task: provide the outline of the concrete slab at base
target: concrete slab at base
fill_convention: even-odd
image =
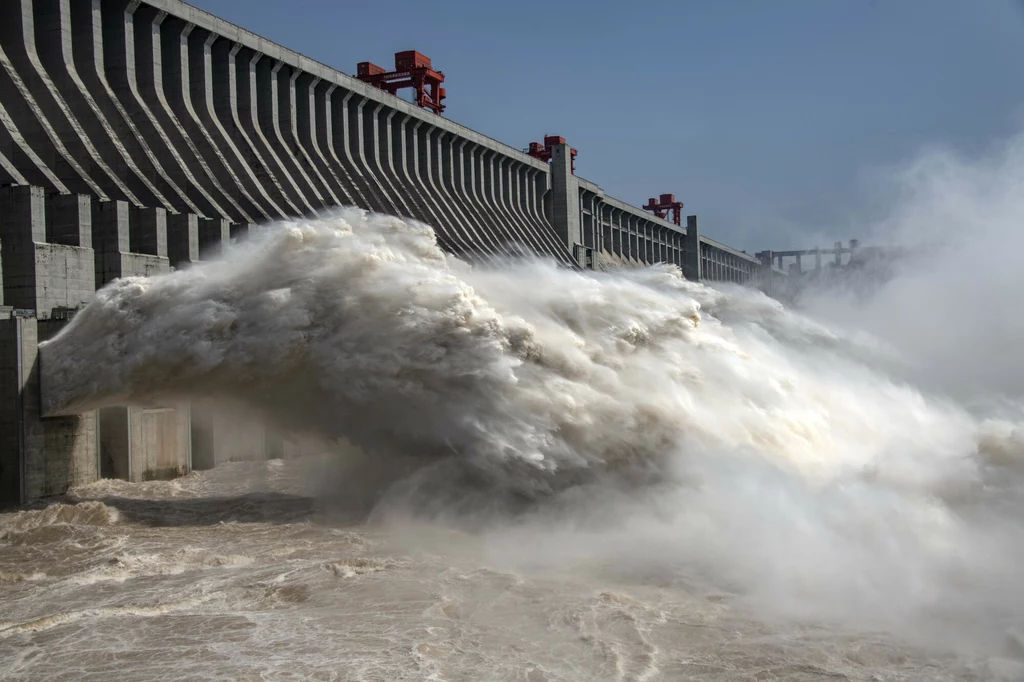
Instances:
[[[192,469],[189,412],[188,404],[175,404],[160,406],[126,406],[102,408],[99,412],[99,455],[102,478],[113,478],[137,482],[152,480],[166,480],[184,475]]]

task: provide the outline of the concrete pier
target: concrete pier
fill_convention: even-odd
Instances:
[[[118,278],[161,274],[217,257],[256,226],[284,217],[315,216],[340,203],[411,218],[433,225],[441,248],[470,260],[538,254],[572,268],[603,269],[671,262],[689,279],[747,283],[770,291],[781,273],[773,265],[703,236],[694,215],[681,227],[607,195],[598,185],[576,175],[569,145],[557,145],[549,163],[434,114],[178,0],[8,0],[0,9],[0,328],[0,507],[58,493],[101,475],[136,480],[171,476],[257,452],[260,457],[283,449],[263,435],[244,443],[230,414],[199,417],[188,405],[127,405],[76,416],[41,417],[38,341],[56,333],[101,287]]]
[[[0,228],[4,301],[11,301],[0,309],[0,502],[15,503],[63,492],[70,486],[95,480],[98,474],[96,413],[92,413],[49,419],[42,418],[38,344],[60,330],[76,309],[89,300],[95,291],[94,252],[89,248],[91,215],[85,209],[89,198],[70,195],[48,197],[42,188],[27,186],[0,187]],[[47,219],[47,208],[53,209],[53,219]]]

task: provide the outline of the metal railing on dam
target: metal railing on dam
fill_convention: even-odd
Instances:
[[[0,240],[3,277],[0,340],[0,505],[58,493],[103,474],[138,480],[220,461],[216,419],[206,425],[184,405],[129,407],[70,417],[45,418],[40,415],[37,341],[53,334],[99,287],[120,276],[155,274],[207,258],[254,225],[289,216],[314,215],[339,203],[417,219],[433,226],[442,249],[468,259],[536,252],[572,267],[601,268],[668,262],[680,266],[686,277],[754,284],[771,293],[781,269],[700,235],[696,215],[682,227],[607,196],[597,185],[575,175],[567,144],[556,145],[546,163],[177,0],[6,0],[0,4]]]

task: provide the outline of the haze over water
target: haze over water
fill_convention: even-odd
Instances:
[[[159,278],[123,280],[105,288],[49,346],[48,382],[69,410],[170,399],[218,400],[246,406],[275,428],[321,441],[321,455],[293,461],[232,464],[170,482],[100,482],[76,490],[62,503],[0,516],[0,671],[14,679],[725,680],[1024,680],[1024,594],[1018,572],[1024,558],[1024,441],[1020,252],[1024,153],[1016,139],[992,159],[968,162],[938,153],[921,159],[899,178],[904,200],[865,242],[929,248],[885,283],[812,293],[792,309],[747,288],[689,283],[668,267],[577,274],[540,261],[469,267],[440,252],[428,227],[353,210],[277,225],[221,261]]]

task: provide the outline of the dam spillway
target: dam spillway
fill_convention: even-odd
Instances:
[[[470,261],[534,252],[570,267],[601,269],[660,263],[676,264],[688,279],[748,283],[772,293],[782,273],[769,256],[762,260],[701,235],[696,215],[677,225],[607,195],[599,185],[576,175],[569,145],[553,144],[548,162],[496,141],[177,0],[9,0],[0,6],[0,239],[3,287],[0,323],[0,505],[24,503],[103,476],[142,480],[176,475],[232,458],[240,450],[230,414],[198,414],[185,404],[119,407],[70,416],[42,416],[38,343],[54,335],[99,288],[120,277],[158,274],[213,258],[255,226],[282,218],[317,215],[338,204],[412,218],[433,226],[442,249]],[[274,455],[288,448],[268,435],[250,436],[250,449]]]

